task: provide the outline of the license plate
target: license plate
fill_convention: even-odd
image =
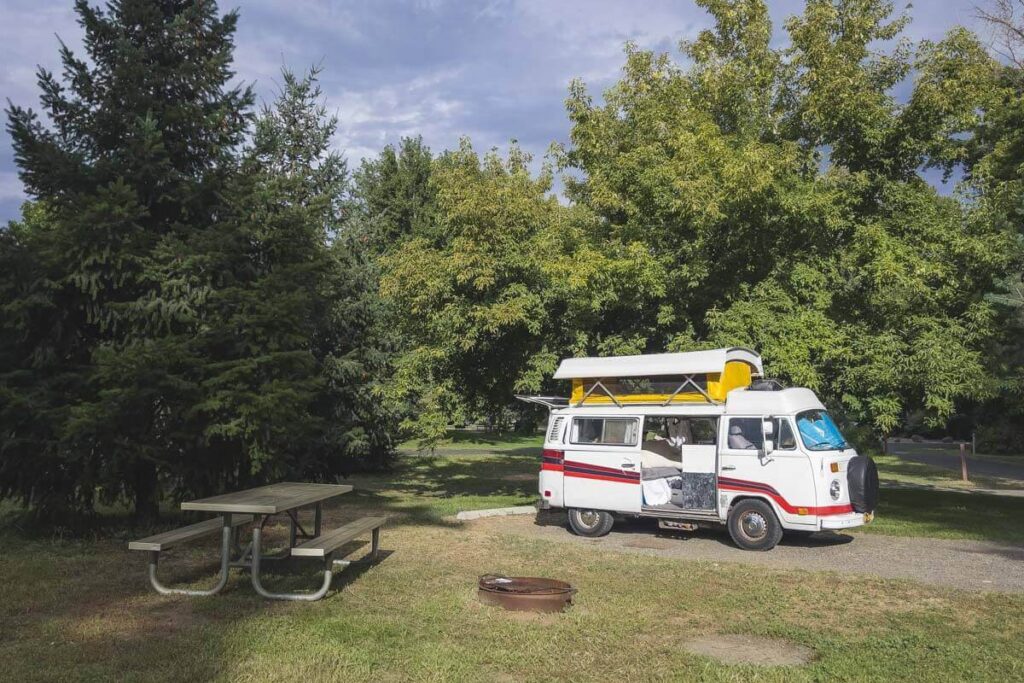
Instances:
[[[864,513],[863,518],[864,523],[867,524],[873,521],[874,517],[874,513],[872,512],[868,512],[870,513]]]

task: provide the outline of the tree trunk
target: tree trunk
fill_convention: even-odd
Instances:
[[[157,474],[155,464],[148,460],[138,460],[135,467],[135,479],[133,488],[134,498],[134,515],[137,522],[152,522],[158,520],[159,510],[157,496]]]

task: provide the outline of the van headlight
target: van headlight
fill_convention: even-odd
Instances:
[[[839,480],[832,480],[830,487],[830,495],[833,500],[838,500],[840,496],[841,489],[841,485]]]

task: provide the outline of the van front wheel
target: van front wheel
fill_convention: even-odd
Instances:
[[[568,513],[569,524],[575,534],[588,537],[599,537],[608,534],[614,524],[614,519],[611,513],[604,511],[572,508]]]
[[[741,549],[750,550],[766,551],[774,548],[781,539],[783,534],[782,528],[773,510],[766,502],[756,499],[746,499],[736,504],[730,512],[728,520],[728,529],[733,540]]]

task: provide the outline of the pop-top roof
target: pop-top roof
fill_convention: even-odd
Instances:
[[[628,356],[571,358],[563,360],[554,375],[554,379],[575,379],[629,377],[672,376],[723,372],[727,361],[742,361],[752,366],[752,375],[763,375],[762,359],[756,352],[739,347],[680,353],[652,354]]]

